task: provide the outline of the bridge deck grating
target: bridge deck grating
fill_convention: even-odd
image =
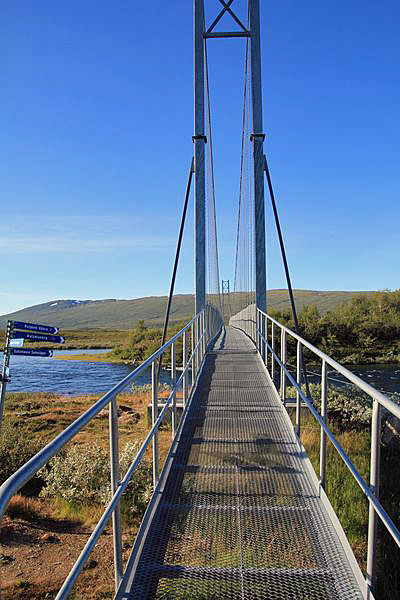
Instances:
[[[294,441],[281,406],[272,392],[259,357],[251,352],[251,343],[242,333],[228,327],[216,344],[213,352],[207,355],[198,388],[186,418],[173,463],[167,477],[159,503],[150,523],[135,570],[128,583],[126,598],[139,600],[150,598],[177,600],[189,599],[308,600],[362,598],[361,594],[334,529],[308,477],[303,458]]]

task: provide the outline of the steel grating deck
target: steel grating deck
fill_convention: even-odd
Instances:
[[[308,477],[304,462],[291,433],[281,405],[272,392],[260,359],[247,337],[229,326],[216,342],[212,352],[207,354],[199,385],[187,414],[173,460],[147,528],[140,551],[129,577],[124,598],[139,600],[154,598],[173,600],[224,600],[228,599],[265,600],[285,600],[358,599],[362,596],[336,533]]]

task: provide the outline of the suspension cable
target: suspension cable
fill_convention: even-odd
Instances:
[[[270,173],[266,156],[264,154],[264,170],[267,180],[268,186],[275,222],[285,273],[292,312],[295,328],[295,332],[300,336],[299,325],[293,290],[289,270],[285,247],[278,214]],[[311,398],[306,366],[304,356],[303,349],[301,346],[301,359],[304,382],[306,386],[307,396]]]
[[[176,276],[179,260],[185,224],[192,179],[194,171],[194,157],[192,157],[189,173],[183,207],[179,231],[175,256],[173,269],[167,305],[164,319],[164,323],[161,347],[165,344],[169,322],[170,312],[174,291]],[[157,383],[158,385],[161,369],[161,357],[159,358],[157,372]]]

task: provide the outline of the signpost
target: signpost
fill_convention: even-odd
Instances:
[[[24,339],[32,341],[50,342],[63,344],[65,340],[62,336],[50,335],[40,333],[36,333],[25,331],[12,331],[12,339]]]
[[[10,354],[13,355],[34,356],[43,357],[52,357],[53,355],[53,351],[48,349],[29,349],[11,348],[10,350]]]
[[[9,364],[11,355],[41,357],[52,357],[53,353],[52,350],[44,349],[38,349],[22,348],[25,339],[32,342],[48,342],[56,344],[63,344],[65,340],[64,337],[57,335],[59,332],[59,328],[53,326],[22,322],[18,321],[8,321],[6,328],[6,341],[4,351],[3,365],[1,377],[0,400],[0,429],[2,422],[7,381],[10,381],[9,376]]]
[[[38,324],[29,323],[16,321],[13,321],[13,328],[19,330],[27,330],[33,332],[52,334],[55,335],[59,333],[59,328],[51,326]]]

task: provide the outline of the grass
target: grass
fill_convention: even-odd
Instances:
[[[14,423],[21,438],[33,440],[43,446],[95,402],[98,396],[65,397],[47,393],[14,393],[7,395],[5,421],[17,417]],[[368,504],[363,494],[329,440],[327,450],[327,480],[326,491],[344,529],[361,568],[365,573],[367,541]],[[381,467],[381,501],[393,519],[399,524],[400,506],[400,449],[383,447]],[[400,568],[394,557],[398,551],[384,531],[380,528],[378,541],[379,555],[378,559],[379,589],[378,597],[393,600],[399,600],[396,590],[400,589]],[[340,428],[333,420],[329,422],[331,429],[366,481],[369,476],[370,434],[368,429],[352,430]],[[120,421],[121,447],[126,441],[143,440],[148,431],[147,408],[150,398],[148,390],[142,393],[136,392],[118,395],[119,404],[128,406],[141,415],[136,423]],[[104,508],[92,505],[75,507],[58,498],[46,503],[46,510],[54,518],[76,521],[88,526],[96,523]],[[319,473],[320,429],[311,415],[303,409],[301,438],[317,474]],[[95,419],[74,439],[74,443],[85,444],[95,440],[104,448],[108,447],[108,419],[106,410],[104,415]],[[8,515],[33,520],[43,513],[43,501],[16,495],[11,502]],[[168,427],[159,433],[160,452],[162,465],[170,446],[171,432]],[[217,566],[236,559],[236,547],[223,549],[222,556],[217,552],[213,558]],[[129,520],[123,515],[124,527],[134,532],[138,526],[139,518]],[[151,448],[146,457],[151,460]],[[180,597],[171,591],[171,597]],[[276,559],[279,566],[279,557],[277,552]],[[203,550],[210,553],[210,548]],[[191,558],[196,563],[196,556]],[[203,548],[199,541],[199,549]]]
[[[360,567],[365,575],[367,555],[368,502],[352,475],[329,440],[327,441],[327,449],[326,492],[346,534]],[[398,559],[399,550],[383,526],[379,526],[378,533],[377,585],[378,592],[376,597],[388,600],[400,600],[400,567]],[[400,525],[400,448],[396,447],[389,448],[382,446],[381,459],[381,477],[380,500],[398,528]],[[370,457],[370,433],[369,429],[343,431],[331,420],[328,425],[367,483],[369,479]],[[320,429],[311,415],[303,408],[301,419],[302,423],[301,439],[317,475],[319,476]],[[294,410],[290,409],[290,415],[293,422],[295,417]]]
[[[43,511],[42,506],[39,500],[35,498],[26,497],[18,494],[12,497],[9,503],[7,508],[6,513],[9,517],[14,519],[19,518],[29,521],[34,521],[41,515]]]
[[[368,503],[364,495],[332,444],[328,439],[327,449],[326,492],[347,536],[360,565],[365,572],[366,563],[368,508]],[[339,442],[351,459],[366,481],[368,481],[369,473],[369,460],[370,436],[368,431],[341,431],[330,421],[330,427]],[[315,471],[319,476],[320,440],[320,429],[311,415],[302,415],[303,419],[301,436],[301,440],[313,465]]]
[[[122,343],[126,340],[127,334],[127,330],[97,329],[91,329],[73,330],[63,329],[60,334],[66,339],[65,344],[39,343],[33,343],[25,342],[24,347],[31,348],[50,348],[58,350],[81,349],[94,349],[113,348]],[[5,343],[5,335],[3,331],[0,334],[0,343]]]
[[[108,329],[125,330],[131,328],[140,320],[144,320],[146,325],[162,326],[167,300],[166,296],[156,297],[152,296],[130,300],[115,300],[91,301],[74,305],[67,301],[59,301],[54,307],[54,302],[49,302],[0,317],[0,326],[5,325],[7,318],[36,323],[47,323],[61,327],[64,332],[72,330],[83,330],[87,328]],[[358,294],[368,294],[372,292],[323,291],[309,290],[294,290],[296,304],[300,310],[303,305],[315,305],[322,314]],[[194,296],[189,294],[174,295],[171,314],[171,322],[188,321],[194,314]],[[281,289],[267,291],[268,306],[274,310],[286,310],[290,309],[287,290]],[[242,307],[243,301],[243,293],[230,293],[230,300],[233,312],[237,306]]]

